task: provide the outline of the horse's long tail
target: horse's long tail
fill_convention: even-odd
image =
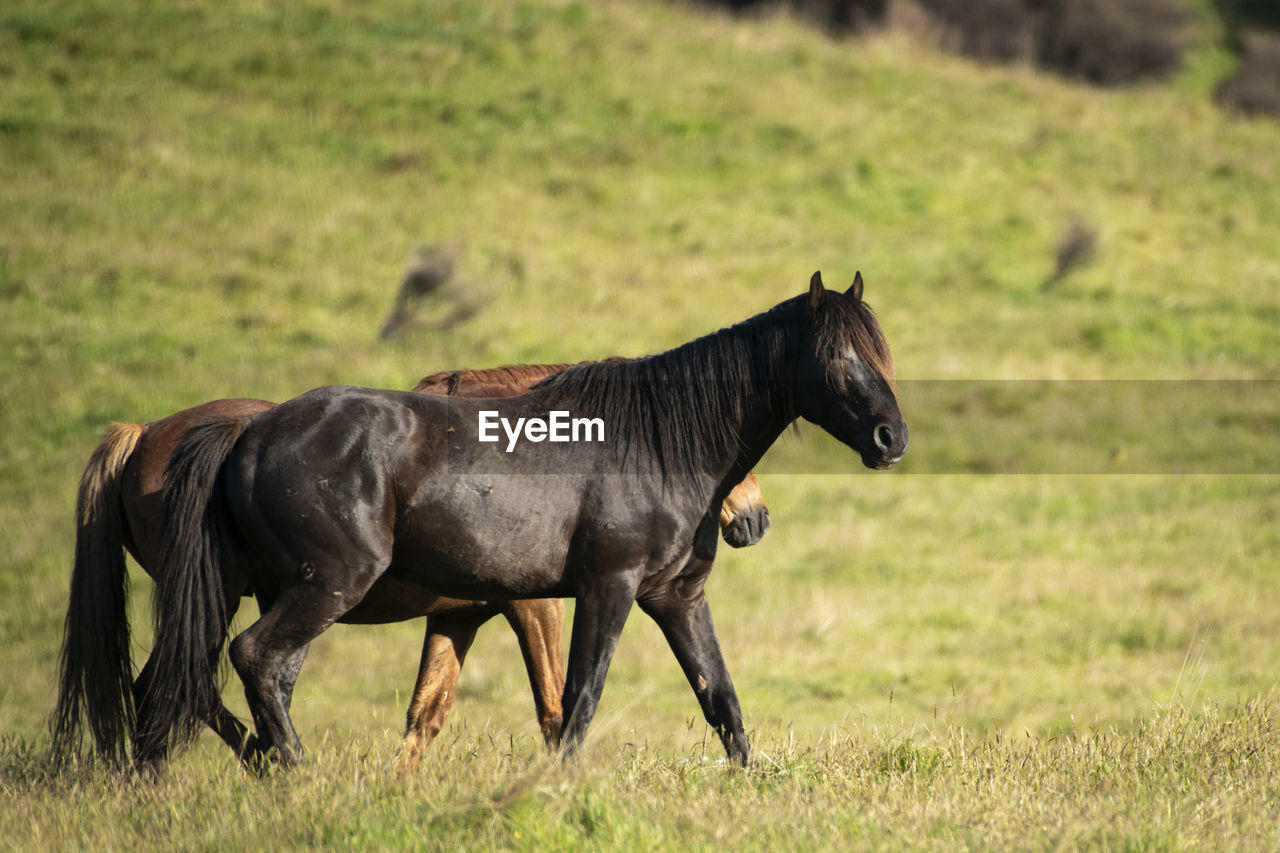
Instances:
[[[221,499],[215,492],[220,469],[251,419],[227,416],[212,419],[191,429],[175,450],[166,475],[163,501],[164,531],[155,601],[157,630],[149,665],[153,671],[138,709],[136,760],[145,765],[163,761],[170,748],[187,744],[221,704],[217,676],[218,660],[226,638],[229,619],[224,595],[223,560],[227,558],[222,538]]]
[[[127,758],[127,741],[134,728],[130,634],[127,612],[128,588],[123,539],[124,520],[120,500],[120,476],[145,429],[143,425],[114,423],[90,459],[79,485],[76,515],[77,530],[69,602],[60,657],[59,698],[51,721],[55,756],[62,760],[80,750],[82,716],[87,723],[98,751],[117,763]]]

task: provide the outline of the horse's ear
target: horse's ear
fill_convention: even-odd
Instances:
[[[811,278],[808,299],[809,304],[812,309],[816,309],[822,300],[824,292],[824,288],[820,271],[815,271]]]
[[[861,301],[863,294],[863,282],[860,271],[856,271],[854,279],[850,287],[845,293],[856,300]]]

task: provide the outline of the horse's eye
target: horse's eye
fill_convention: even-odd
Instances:
[[[863,360],[854,353],[846,353],[845,360],[848,366],[847,373],[849,380],[855,383],[860,383],[868,381],[872,377],[872,373]]]

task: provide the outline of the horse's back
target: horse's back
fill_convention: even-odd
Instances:
[[[248,398],[232,398],[211,401],[176,412],[146,425],[124,469],[121,481],[121,502],[127,525],[125,539],[131,552],[145,570],[150,574],[158,568],[162,517],[162,491],[166,475],[174,450],[193,427],[212,417],[250,415],[272,408],[275,404],[264,400]]]

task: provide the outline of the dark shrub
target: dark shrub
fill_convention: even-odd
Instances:
[[[748,14],[784,4],[800,16],[818,24],[831,34],[845,35],[877,26],[895,17],[894,4],[927,18],[926,32],[937,35],[943,49],[989,62],[1032,61],[1043,68],[1103,85],[1118,85],[1170,73],[1180,64],[1183,47],[1183,30],[1189,19],[1181,0],[694,0],[703,4]],[[1259,4],[1267,16],[1280,0],[1213,0],[1231,6],[1241,16]]]
[[[1214,5],[1218,10],[1230,31],[1234,33],[1244,28],[1280,30],[1280,3],[1275,0],[1214,0]]]
[[[1037,61],[1043,67],[1100,85],[1119,85],[1145,78],[1167,75],[1179,65],[1183,47],[1183,30],[1187,21],[1185,9],[1174,0],[1048,0],[1035,3],[1043,6],[1044,12]]]
[[[1258,34],[1245,39],[1240,66],[1236,73],[1221,84],[1214,95],[1218,103],[1251,115],[1280,116],[1280,36]]]
[[[1146,77],[1165,75],[1177,67],[1182,54],[1182,31],[1188,17],[1178,0],[915,0],[937,25],[943,48],[986,61],[1031,60],[1043,68],[1103,85],[1118,85]]]
[[[1037,16],[1024,0],[917,0],[918,4],[937,25],[943,49],[986,61],[1006,62],[1027,59],[1033,55]]]
[[[831,34],[844,35],[863,31],[883,24],[888,10],[890,0],[790,0],[790,7],[801,16],[816,23]]]
[[[884,21],[891,0],[785,0],[785,5],[799,16],[820,26],[831,35],[846,35],[881,25]],[[750,14],[784,5],[780,0],[696,0],[702,5],[724,8],[736,13]]]

